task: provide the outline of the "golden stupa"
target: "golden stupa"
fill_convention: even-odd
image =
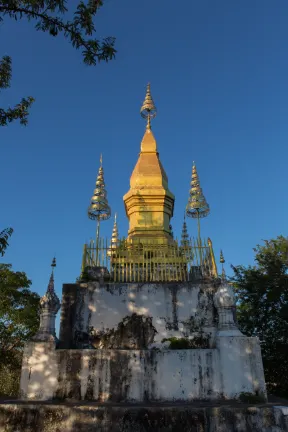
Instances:
[[[147,119],[147,126],[141,144],[139,157],[130,179],[130,189],[123,197],[127,216],[129,220],[128,240],[135,240],[147,243],[151,242],[164,243],[171,243],[172,238],[169,226],[173,213],[175,197],[168,188],[168,178],[162,165],[160,160],[156,141],[151,129],[151,119],[156,116],[156,109],[150,91],[150,85],[148,84],[145,100],[141,108],[141,115]]]
[[[126,213],[129,223],[128,235],[124,238],[118,238],[118,228],[115,220],[111,242],[99,237],[99,228],[97,228],[96,244],[93,240],[84,246],[82,265],[82,280],[87,276],[87,269],[91,273],[89,277],[93,277],[94,269],[107,269],[107,278],[115,282],[155,282],[186,281],[208,276],[217,277],[217,270],[211,241],[200,240],[200,230],[197,240],[190,238],[187,232],[186,221],[181,243],[174,239],[170,222],[173,215],[175,197],[168,187],[168,178],[160,160],[156,141],[151,129],[151,120],[156,117],[157,110],[151,95],[150,84],[148,84],[144,101],[140,110],[141,116],[147,120],[146,129],[141,143],[139,156],[130,179],[130,189],[123,197]],[[105,184],[102,176],[96,192],[97,198],[97,212],[99,207],[98,201],[107,205]],[[97,215],[98,227],[102,218],[102,212],[99,218],[98,211]],[[189,203],[193,204],[194,190]],[[111,212],[109,206],[109,217]],[[101,168],[103,173],[102,163]]]

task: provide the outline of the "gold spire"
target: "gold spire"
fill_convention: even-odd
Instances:
[[[146,91],[146,95],[144,101],[140,110],[141,116],[146,119],[147,119],[147,124],[146,128],[151,130],[151,119],[155,118],[156,114],[157,114],[157,110],[151,95],[150,87],[150,83],[148,83]]]
[[[160,160],[158,154],[156,141],[151,130],[150,120],[156,116],[156,108],[152,99],[150,89],[150,84],[148,84],[145,99],[140,111],[143,118],[147,119],[147,127],[141,143],[141,151],[137,162],[130,178],[130,189],[123,198],[125,205],[126,213],[129,219],[129,227],[128,236],[129,240],[133,238],[144,242],[157,239],[160,242],[171,242],[171,231],[169,227],[171,217],[173,216],[174,202],[174,196],[170,191],[168,187],[168,179]]]
[[[111,215],[111,210],[107,198],[107,192],[105,188],[104,173],[102,163],[102,153],[100,159],[100,166],[93,195],[91,199],[90,205],[88,209],[88,215],[89,219],[97,221],[96,236],[96,262],[98,265],[99,234],[100,232],[100,221],[109,219]]]
[[[208,245],[210,250],[210,254],[212,267],[214,277],[218,277],[218,272],[215,257],[212,242],[210,238],[208,238]]]
[[[105,188],[104,175],[102,164],[102,154],[100,157],[100,166],[96,182],[96,186],[94,190],[93,196],[91,197],[91,201],[90,205],[88,209],[88,217],[93,220],[105,220],[110,218],[111,214],[111,210],[108,204],[107,196],[107,192]]]
[[[191,187],[189,192],[189,196],[188,203],[186,207],[186,213],[188,217],[197,218],[198,232],[198,243],[201,252],[201,246],[200,223],[200,218],[208,216],[210,211],[209,206],[203,194],[202,189],[200,185],[199,179],[195,163],[193,162],[191,183]],[[202,261],[202,254],[200,251],[200,261]]]
[[[196,167],[195,162],[193,162],[192,173],[191,183],[191,187],[189,193],[189,198],[188,203],[186,207],[186,212],[187,216],[194,218],[205,217],[209,215],[210,209],[208,204],[203,194],[198,175]]]
[[[115,213],[114,225],[113,227],[111,243],[111,248],[114,249],[116,248],[119,242],[118,234],[117,219],[117,213]]]
[[[107,254],[108,256],[112,256],[113,253],[119,245],[119,240],[117,222],[117,213],[115,213],[113,229],[112,234],[110,246],[107,252]]]

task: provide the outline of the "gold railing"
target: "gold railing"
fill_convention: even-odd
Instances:
[[[97,247],[92,239],[89,244],[84,246],[82,266],[82,275],[86,268],[101,267],[105,267],[109,272],[111,281],[118,282],[168,282],[177,281],[181,282],[198,280],[204,277],[217,277],[217,270],[211,241],[202,240],[200,245],[197,240],[191,238],[188,243],[184,246],[179,245],[176,239],[170,245],[163,245],[155,243],[147,244],[143,244],[139,242],[128,243],[125,239],[119,241],[118,245],[112,249],[107,239],[100,239]]]

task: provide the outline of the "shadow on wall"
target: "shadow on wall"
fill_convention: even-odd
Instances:
[[[61,325],[65,331],[60,332],[61,341],[59,347],[64,348],[93,349],[144,349],[151,348],[154,342],[159,344],[158,349],[165,339],[177,338],[191,340],[210,339],[202,346],[205,348],[214,346],[213,335],[216,331],[217,321],[217,316],[213,301],[213,296],[216,289],[212,286],[202,286],[174,284],[159,285],[155,284],[111,284],[100,286],[96,282],[79,286],[75,285],[75,298],[73,302],[73,309],[64,310]],[[71,339],[71,345],[66,344]],[[195,347],[200,348],[199,344]]]

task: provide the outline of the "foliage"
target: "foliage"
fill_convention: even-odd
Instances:
[[[17,397],[19,393],[20,380],[21,374],[21,356],[19,356],[19,365],[13,367],[5,365],[0,365],[0,397]]]
[[[242,331],[249,336],[258,336],[260,340],[265,374],[268,390],[272,393],[284,396],[288,394],[288,238],[280,236],[276,239],[264,241],[264,245],[257,245],[255,249],[255,265],[246,267],[242,266],[232,266],[234,273],[232,280],[239,306],[237,318]]]
[[[14,272],[9,264],[0,264],[0,357],[1,361],[0,374],[4,373],[3,370],[9,369],[12,375],[17,374],[21,364],[21,356],[24,343],[30,339],[37,330],[39,325],[39,296],[35,293],[30,291],[31,282],[24,272]],[[3,387],[4,383],[0,384],[0,393],[4,392]]]
[[[13,233],[13,229],[11,228],[7,228],[0,232],[0,255],[3,256],[4,256],[6,250],[9,244],[8,241],[9,238],[12,234]]]
[[[162,339],[162,343],[166,342],[170,342],[169,349],[181,350],[182,349],[195,349],[199,348],[204,349],[209,347],[209,341],[207,336],[202,334],[198,335],[200,336],[195,336],[191,339],[185,338],[180,338],[174,337],[166,338]]]
[[[49,33],[51,36],[55,37],[61,34],[68,39],[74,48],[82,50],[83,59],[85,64],[90,65],[95,65],[99,62],[104,61],[108,61],[114,58],[116,51],[114,47],[116,40],[112,37],[107,37],[100,40],[93,37],[96,31],[95,25],[93,21],[98,11],[103,4],[103,0],[88,0],[87,4],[80,0],[73,14],[68,5],[66,0],[0,0],[0,23],[9,18],[17,21],[25,18],[29,21],[35,21],[35,26],[36,30]],[[29,109],[35,100],[30,96],[24,99],[13,108],[4,109],[0,107],[0,126],[4,126],[13,121],[19,118],[21,124],[27,125]],[[4,56],[0,62],[0,90],[10,87],[12,72],[12,59],[8,56]],[[67,14],[74,17],[70,20],[64,19]]]
[[[253,404],[262,404],[266,402],[266,399],[264,395],[260,394],[254,394],[247,392],[242,392],[239,397],[240,401],[244,403]]]

